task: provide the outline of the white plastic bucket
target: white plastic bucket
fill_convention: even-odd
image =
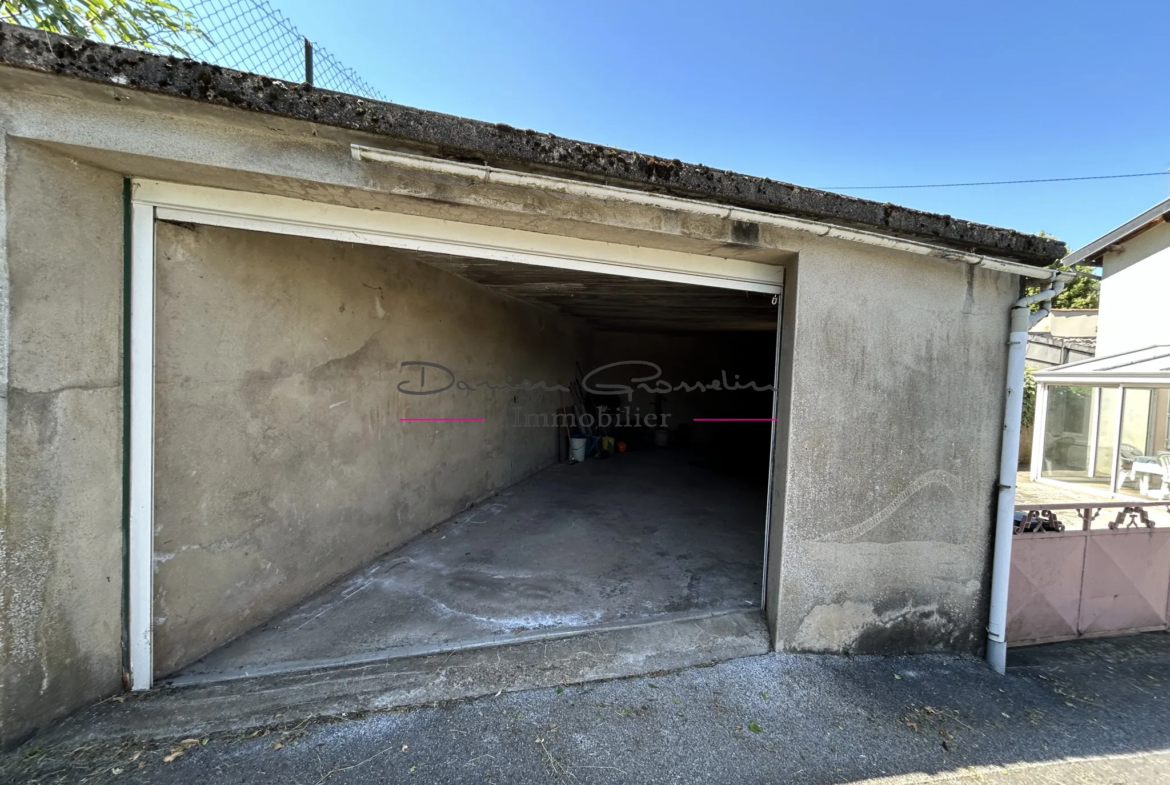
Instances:
[[[570,442],[572,459],[579,462],[585,460],[586,454],[586,445],[587,441],[585,437],[571,437]]]

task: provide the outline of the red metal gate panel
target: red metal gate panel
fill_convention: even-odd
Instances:
[[[1009,586],[1007,637],[1009,644],[1032,643],[1048,640],[1062,640],[1076,637],[1080,606],[1080,592],[1086,540],[1083,532],[1025,534],[1014,537]]]
[[[1134,529],[1111,531],[1092,531],[1087,543],[1080,615],[1078,625],[1081,636],[1164,628],[1167,624],[1167,597],[1170,584],[1170,530]]]
[[[1111,530],[1071,531],[1018,534],[1014,536],[1008,602],[1007,639],[1010,646],[1096,636],[1166,629],[1170,615],[1170,529],[1142,528]]]

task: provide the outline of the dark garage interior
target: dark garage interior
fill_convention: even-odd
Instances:
[[[175,685],[287,672],[760,608],[772,425],[777,305],[770,294],[539,266],[422,254],[237,230],[159,224],[159,291],[183,293],[159,308],[158,454],[156,568],[156,675]],[[187,337],[223,328],[233,324],[216,357],[192,356]],[[223,432],[204,449],[189,449],[188,434]],[[232,468],[237,451],[251,463],[247,472]]]

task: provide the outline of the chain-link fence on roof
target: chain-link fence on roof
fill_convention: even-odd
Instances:
[[[383,100],[384,96],[323,48],[313,44],[311,58],[306,49],[305,38],[281,13],[264,0],[177,0],[176,5],[193,15],[192,23],[203,32],[203,36],[180,34],[171,36],[192,58],[239,70],[261,74],[285,81],[298,83],[310,81],[317,87]]]

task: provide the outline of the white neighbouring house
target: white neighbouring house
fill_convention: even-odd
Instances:
[[[1037,416],[1032,454],[1031,476],[1034,480],[1082,487],[1124,497],[1136,494],[1165,498],[1170,484],[1170,321],[1163,316],[1170,285],[1170,198],[1078,250],[1064,260],[1066,265],[1099,265],[1102,269],[1096,357],[1037,372]]]

